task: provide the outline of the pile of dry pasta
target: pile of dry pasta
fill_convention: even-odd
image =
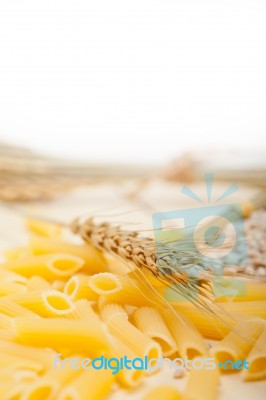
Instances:
[[[45,223],[32,221],[27,222],[30,233],[29,245],[5,251],[5,260],[0,267],[0,399],[5,400],[101,400],[120,388],[133,388],[150,377],[146,370],[122,369],[115,376],[109,369],[93,370],[77,370],[69,367],[54,369],[55,355],[59,353],[64,357],[98,357],[102,355],[119,358],[126,356],[131,359],[138,357],[157,358],[161,357],[189,359],[215,356],[218,361],[246,359],[251,368],[239,372],[244,380],[266,379],[266,292],[264,283],[247,283],[247,292],[243,297],[220,298],[213,301],[218,315],[212,317],[188,302],[172,302],[170,309],[164,307],[156,292],[163,295],[165,289],[153,278],[148,278],[157,291],[152,289],[116,260],[106,256],[86,244],[71,243],[64,240],[58,227]],[[144,396],[145,400],[169,399],[214,400],[218,397],[220,375],[224,372],[217,367],[213,370],[193,369],[189,372],[185,390],[181,393],[173,386],[168,385],[156,387]],[[205,344],[211,339],[217,340],[211,348]]]

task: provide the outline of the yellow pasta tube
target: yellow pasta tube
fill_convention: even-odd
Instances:
[[[182,400],[183,397],[181,395],[177,389],[172,386],[168,385],[160,385],[162,386],[157,386],[151,389],[142,399],[143,400],[163,400],[161,399],[168,400]]]
[[[183,358],[187,357],[188,359],[192,359],[196,357],[205,355],[208,353],[207,348],[204,342],[202,337],[195,327],[188,319],[181,315],[176,312],[169,312],[164,312],[164,317],[167,325],[176,342],[177,349],[181,356]]]
[[[0,341],[0,352],[2,356],[6,355],[11,356],[16,356],[25,359],[31,360],[35,362],[40,362],[43,366],[44,369],[51,369],[54,364],[55,351],[51,349],[46,348],[42,349],[36,347],[28,346],[17,343],[4,341]]]
[[[4,256],[6,260],[17,260],[15,259],[23,258],[30,255],[30,250],[28,247],[24,246],[20,246],[15,248],[5,250],[3,253]]]
[[[66,384],[79,373],[68,364],[67,364],[62,368],[54,369],[46,372],[45,374],[33,382],[28,384],[21,397],[21,400],[48,400],[56,398],[59,389]]]
[[[61,253],[54,254],[38,256],[34,256],[28,257],[24,259],[20,259],[7,262],[1,265],[2,268],[16,272],[26,277],[30,277],[36,275],[40,276],[47,279],[62,278],[66,278],[70,276],[75,273],[82,268],[84,264],[84,260],[74,255]]]
[[[66,387],[61,390],[58,395],[58,400],[100,400],[104,399],[111,389],[114,380],[114,376],[110,370],[96,370],[92,369],[89,371],[83,371],[75,378],[66,385]]]
[[[13,330],[0,330],[0,341],[11,341],[15,340],[15,334]]]
[[[232,317],[238,316],[238,317],[242,316],[246,316],[255,317],[266,319],[266,301],[249,301],[233,302],[234,301],[226,303],[217,303],[212,305],[211,309],[214,311],[214,315],[217,315],[218,317],[225,318],[230,315]],[[189,303],[179,303],[173,304],[173,307],[179,312],[183,314],[188,313],[192,318],[194,311],[198,315],[197,311],[202,312],[193,304]],[[207,316],[211,315],[209,313]]]
[[[11,318],[5,314],[1,313],[0,314],[0,329],[11,330],[12,328],[12,318]]]
[[[34,371],[26,369],[19,369],[18,371],[14,371],[13,373],[14,379],[15,380],[18,382],[24,382],[27,384],[35,380],[39,377],[38,373]]]
[[[16,293],[25,293],[27,289],[25,284],[16,283],[10,282],[6,282],[2,281],[1,283],[0,281],[0,297],[2,297],[12,295]]]
[[[61,291],[63,291],[66,283],[64,280],[57,279],[53,281],[51,285],[53,289]]]
[[[6,298],[1,298],[0,301],[0,312],[8,316],[12,317],[25,316],[34,317],[38,317],[38,315],[32,311],[31,311],[24,307]]]
[[[29,232],[30,232],[42,237],[53,238],[60,236],[62,230],[60,226],[58,225],[47,222],[34,219],[26,219],[26,226]]]
[[[219,370],[216,366],[214,369],[208,369],[204,368],[198,369],[193,368],[190,372],[184,395],[184,400],[216,400],[218,392],[219,384]],[[204,359],[201,360],[204,362]]]
[[[248,368],[243,371],[245,381],[250,381],[262,379],[266,379],[266,328],[264,328],[263,332],[257,340],[254,346],[249,354],[247,358],[247,362],[249,363]]]
[[[74,300],[83,299],[83,298],[91,300],[95,300],[98,298],[98,294],[93,290],[89,287],[88,283],[90,278],[90,276],[86,274],[76,274],[69,279],[65,285],[64,289],[64,293]]]
[[[73,311],[69,314],[68,313],[67,318],[72,319],[85,320],[89,320],[91,324],[95,323],[99,325],[101,322],[99,317],[94,311],[88,300],[84,299],[80,299],[75,302],[75,307]]]
[[[28,358],[23,358],[13,355],[6,354],[2,354],[1,357],[0,364],[0,368],[7,367],[12,370],[26,369],[31,370],[38,372],[41,372],[43,369],[41,362],[31,360]]]
[[[49,289],[44,291],[33,291],[25,293],[12,296],[12,301],[35,312],[41,316],[62,316],[67,314],[74,310],[75,305],[73,301],[67,296],[63,293],[52,289]]]
[[[14,324],[14,328],[17,340],[20,343],[40,347],[67,348],[75,351],[86,350],[88,353],[99,354],[109,349],[108,338],[102,324],[91,323],[90,320],[73,320],[62,318],[38,318],[38,321],[34,318],[20,317],[15,319]]]
[[[265,325],[264,320],[254,319],[252,320],[240,321],[230,333],[221,341],[216,344],[211,350],[212,355],[215,357],[218,363],[223,363],[223,370],[229,370],[234,369],[233,363],[234,363],[238,360],[244,360],[246,356],[252,347],[255,341],[263,331]]]
[[[149,307],[141,307],[134,312],[131,319],[136,327],[145,334],[156,341],[161,347],[164,355],[168,356],[176,352],[177,347],[174,339],[160,313],[156,309]]]
[[[104,256],[108,264],[108,271],[115,274],[121,275],[125,275],[131,271],[135,269],[135,268],[134,264],[130,263],[127,263],[119,258],[120,257],[116,257],[107,253],[103,255]]]
[[[15,386],[13,381],[10,382],[4,382],[0,384],[0,396],[1,400],[11,400],[9,399],[16,400],[20,400],[20,396],[21,396],[26,386],[26,384],[24,383],[16,383],[16,385]]]
[[[33,276],[27,280],[27,287],[28,291],[44,290],[47,289],[51,288],[51,284],[45,279],[39,276]]]
[[[238,288],[234,286],[234,280],[232,280],[232,296],[228,296],[224,297],[222,296],[217,298],[216,301],[219,302],[227,302],[231,300],[235,302],[261,301],[265,301],[266,299],[266,283],[260,282],[245,282],[245,289],[246,293],[242,295],[241,296],[242,286],[238,290]],[[226,279],[224,279],[224,283],[226,284]]]
[[[109,330],[111,334],[115,336],[120,340],[127,346],[135,353],[140,357],[148,356],[148,359],[159,358],[162,354],[160,346],[156,342],[140,331],[133,325],[128,321],[125,311],[121,306],[112,304],[103,306],[101,311],[103,318],[106,323]]]
[[[140,383],[144,376],[144,369],[140,369],[134,368],[128,369],[124,367],[116,374],[116,378],[121,385],[127,387],[131,387],[135,386]],[[137,358],[137,354],[135,353],[127,346],[120,340],[113,336],[111,341],[111,345],[110,356],[118,359],[122,358],[126,356],[128,360],[133,360]]]
[[[221,317],[223,317],[223,310],[225,311],[225,315],[228,314],[236,316],[244,316],[256,317],[264,319],[266,319],[266,301],[250,301],[246,302],[228,302],[213,305],[214,309],[215,312],[220,314]],[[219,308],[215,307],[218,306]]]
[[[82,259],[85,263],[83,268],[89,273],[94,273],[107,270],[107,265],[106,261],[104,257],[98,250],[87,244],[75,244],[56,239],[32,238],[30,241],[30,247],[35,255],[47,254],[62,253],[66,253]]]
[[[104,322],[108,324],[114,317],[119,316],[123,317],[126,320],[128,320],[128,315],[124,307],[118,304],[109,304],[103,306],[100,311],[101,311],[101,315]]]
[[[266,319],[266,302],[262,301],[254,301],[250,302],[235,302],[214,304],[214,314],[208,313],[201,310],[192,304],[186,302],[173,304],[174,309],[181,314],[185,316],[192,321],[203,336],[214,339],[221,339],[236,325],[236,320],[245,316],[246,318],[257,317]]]
[[[154,291],[148,286],[126,275],[117,275],[110,273],[104,274],[96,274],[92,276],[89,282],[89,286],[97,293],[103,295],[106,303],[115,303],[124,305],[127,304],[137,306],[141,306],[148,305],[153,306],[158,304],[158,297]]]
[[[99,273],[91,276],[89,280],[88,281],[88,285],[90,289],[99,295],[106,295],[115,293],[120,291],[122,287],[122,285],[117,275],[107,272],[102,272],[104,273]]]
[[[25,284],[26,286],[27,282],[27,279],[21,275],[11,271],[4,269],[0,269],[0,280],[2,281],[16,283]]]

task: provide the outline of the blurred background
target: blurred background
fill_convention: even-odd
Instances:
[[[262,0],[189,0],[185,1],[165,0],[106,1],[68,0],[35,1],[31,0],[0,0],[0,140],[31,148],[45,154],[100,163],[121,163],[163,165],[187,150],[229,149],[244,152],[247,160],[258,148],[263,159],[266,141],[266,122],[265,118],[266,100],[266,2]]]

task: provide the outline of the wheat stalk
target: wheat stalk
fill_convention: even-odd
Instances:
[[[179,250],[168,244],[163,242],[157,243],[152,238],[146,237],[141,237],[139,231],[128,231],[123,229],[119,226],[114,226],[107,222],[96,224],[93,218],[82,221],[78,218],[72,222],[71,227],[72,232],[79,235],[85,241],[102,252],[111,253],[127,263],[132,263],[138,268],[144,268],[153,274],[156,278],[187,299],[199,305],[203,300],[198,298],[199,293],[209,298],[211,294],[209,285],[210,279],[207,273],[201,278],[196,278],[188,273],[188,267],[192,265],[197,265],[199,258],[192,250],[190,251]],[[207,308],[203,301],[202,305]],[[205,267],[202,267],[203,272]]]

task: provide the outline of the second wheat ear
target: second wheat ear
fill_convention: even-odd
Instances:
[[[139,268],[144,268],[149,271],[159,280],[167,286],[168,286],[188,301],[207,307],[203,298],[209,299],[211,296],[211,290],[208,284],[210,283],[210,277],[199,279],[189,275],[185,265],[180,262],[185,256],[191,259],[195,258],[195,265],[199,261],[193,253],[185,253],[181,250],[179,251],[163,243],[158,245],[152,238],[145,238],[141,237],[138,231],[130,231],[124,230],[119,226],[114,226],[107,222],[96,224],[93,218],[82,221],[78,218],[72,222],[71,227],[72,232],[79,235],[84,241],[102,252],[108,253],[116,256],[128,263],[132,263]],[[198,294],[202,294],[200,300]]]

